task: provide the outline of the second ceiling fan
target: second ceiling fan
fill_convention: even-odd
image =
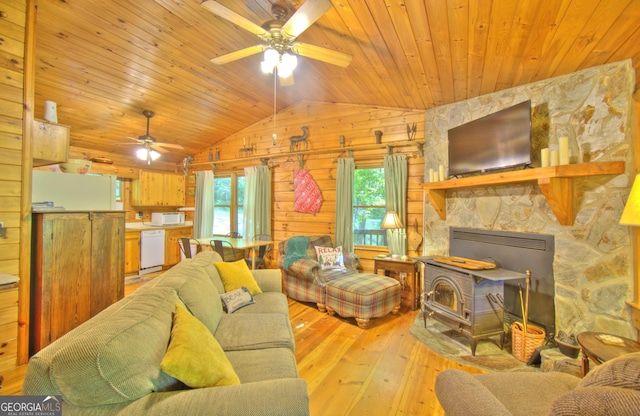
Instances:
[[[272,4],[272,13],[275,19],[266,22],[260,26],[243,17],[214,0],[206,0],[200,4],[211,12],[256,35],[262,40],[261,44],[252,46],[211,59],[212,63],[220,65],[235,61],[265,51],[265,59],[262,64],[264,73],[277,70],[281,85],[286,86],[294,83],[292,70],[295,66],[295,54],[342,67],[350,66],[352,56],[341,52],[297,41],[296,38],[332,7],[330,0],[308,0],[285,22],[288,14],[285,8],[276,4]]]

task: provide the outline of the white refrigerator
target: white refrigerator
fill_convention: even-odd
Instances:
[[[96,210],[116,210],[116,176],[110,175],[87,175],[44,171],[34,170],[32,178],[32,202],[37,203],[49,201],[53,202],[54,206],[63,208],[67,210],[91,211]]]

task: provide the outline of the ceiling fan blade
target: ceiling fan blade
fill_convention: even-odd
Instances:
[[[225,19],[238,26],[262,38],[268,36],[268,33],[265,29],[243,17],[217,2],[212,0],[206,0],[200,4],[214,14]]]
[[[348,67],[352,60],[352,56],[341,52],[317,46],[299,42],[296,42],[291,45],[291,50],[296,54],[342,67]]]
[[[281,87],[291,86],[295,84],[295,81],[293,73],[292,73],[287,77],[285,77],[279,76],[279,82]]]
[[[184,147],[182,145],[169,143],[161,143],[157,142],[150,145],[153,147],[162,147],[178,149],[184,149]]]
[[[233,52],[213,58],[210,61],[215,64],[220,65],[224,64],[244,58],[261,52],[265,50],[267,46],[263,44],[259,44],[261,45],[256,45]]]
[[[283,26],[281,30],[284,36],[292,39],[297,37],[332,7],[330,0],[306,0]]]
[[[148,147],[152,150],[154,150],[160,153],[167,154],[165,153],[169,153],[169,150],[164,148],[163,147],[156,144],[152,144]]]

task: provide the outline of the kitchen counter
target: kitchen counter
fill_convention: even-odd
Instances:
[[[151,223],[133,222],[128,222],[125,224],[125,228],[127,231],[146,230],[151,230],[162,229],[166,230],[171,229],[185,228],[189,228],[193,227],[193,221],[186,221],[184,225],[157,226],[151,225]]]

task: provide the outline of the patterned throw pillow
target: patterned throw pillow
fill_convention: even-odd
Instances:
[[[328,247],[320,247],[316,246],[315,249],[317,258],[323,270],[334,269],[345,269],[343,255],[341,246],[336,248]]]
[[[252,304],[256,302],[253,297],[247,288],[244,286],[240,288],[220,295],[220,296],[225,305],[228,315],[243,307]]]

